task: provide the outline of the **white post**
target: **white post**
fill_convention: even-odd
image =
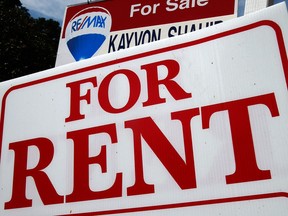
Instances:
[[[270,5],[271,1],[272,0],[246,0],[244,14],[246,14],[257,11],[258,10],[263,9]]]

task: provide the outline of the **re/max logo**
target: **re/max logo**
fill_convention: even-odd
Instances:
[[[78,31],[82,29],[87,28],[87,29],[91,27],[96,28],[105,28],[106,26],[106,21],[107,17],[105,16],[96,15],[94,16],[85,16],[83,20],[83,18],[76,19],[78,20],[73,21],[71,29],[71,33],[72,32]]]

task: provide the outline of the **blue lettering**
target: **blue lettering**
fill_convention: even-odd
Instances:
[[[99,16],[95,15],[97,16],[91,17],[89,16],[88,18],[87,15],[81,23],[81,19],[77,19],[79,20],[73,22],[72,26],[72,30],[70,31],[77,31],[81,29],[93,27],[96,28],[105,28],[106,24],[106,21],[107,17]]]
[[[102,16],[98,16],[97,19],[97,21],[96,26],[102,28],[104,28],[102,24],[102,18],[101,20]]]
[[[96,15],[90,22],[91,17],[88,17],[85,21],[81,29],[83,29],[87,23],[87,28],[89,28],[94,21],[94,25],[95,27]]]
[[[101,20],[100,24],[101,24],[99,27],[105,28],[105,22],[107,18],[108,17],[102,17],[101,15]]]
[[[76,31],[77,31],[76,27],[77,23],[76,21],[73,21],[72,25],[71,32]]]
[[[76,27],[77,29],[76,30],[78,31],[80,27],[81,23],[81,18],[77,20],[77,24]]]

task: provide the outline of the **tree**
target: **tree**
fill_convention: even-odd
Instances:
[[[0,42],[0,82],[10,79],[40,71],[54,67],[60,34],[60,28],[59,23],[51,19],[48,20],[43,18],[34,19],[30,15],[25,7],[24,8],[19,0],[0,0],[0,23],[1,27]]]

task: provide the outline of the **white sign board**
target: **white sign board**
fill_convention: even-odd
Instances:
[[[220,0],[216,1],[206,0],[187,0],[183,1],[167,0],[136,0],[112,0],[114,1],[105,0],[87,4],[75,5],[67,7],[64,17],[57,55],[56,66],[74,62],[89,58],[97,55],[111,53],[120,50],[172,37],[202,29],[223,22],[223,21],[237,17],[238,0]]]
[[[287,90],[288,72],[287,52],[288,40],[287,10],[284,3],[257,13],[193,33],[86,60],[10,81],[1,84],[1,102],[0,141],[1,145],[0,188],[1,215],[94,215],[237,215],[286,216],[288,212],[288,144],[288,94]]]
[[[245,11],[244,13],[246,14],[260,10],[266,8],[268,5],[269,7],[269,1],[272,1],[270,0],[245,0]]]

